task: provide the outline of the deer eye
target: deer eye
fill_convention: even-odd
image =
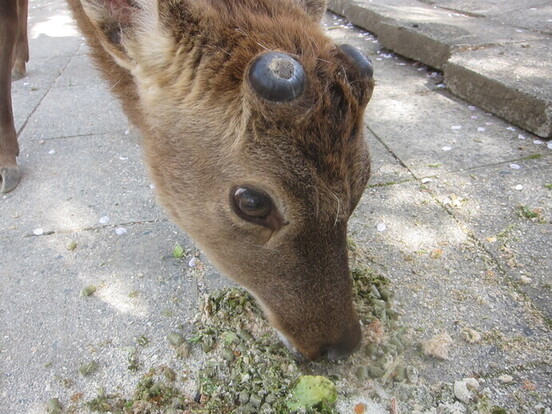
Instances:
[[[273,210],[273,204],[270,196],[261,190],[244,187],[235,187],[232,191],[231,198],[232,206],[235,213],[242,218],[249,221],[257,222],[267,218]]]

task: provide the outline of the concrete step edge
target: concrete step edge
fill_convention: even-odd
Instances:
[[[379,6],[372,7],[353,0],[329,0],[328,5],[329,10],[341,15],[356,25],[377,35],[380,42],[387,48],[403,56],[423,63],[444,72],[446,83],[452,93],[471,103],[543,138],[552,138],[552,104],[528,90],[521,90],[513,85],[503,83],[494,77],[492,73],[483,71],[475,72],[461,64],[449,62],[454,55],[475,48],[490,48],[498,45],[515,44],[526,41],[544,39],[544,35],[529,33],[502,37],[501,41],[475,44],[456,42],[449,42],[420,30],[415,21],[401,20],[393,18],[391,13],[386,11]],[[493,101],[486,99],[482,90],[509,98]],[[496,23],[486,19],[485,24],[496,25]],[[467,87],[473,81],[477,86]],[[520,111],[520,107],[526,108],[526,111]],[[480,20],[484,18],[473,18]]]

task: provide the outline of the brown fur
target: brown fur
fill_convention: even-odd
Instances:
[[[143,133],[146,158],[160,201],[177,223],[191,235],[220,270],[252,292],[263,307],[270,321],[305,356],[314,360],[327,351],[335,357],[348,355],[360,341],[359,321],[353,308],[346,245],[347,221],[361,195],[369,175],[368,151],[362,133],[363,112],[373,89],[372,80],[361,76],[359,70],[324,34],[318,22],[325,9],[325,0],[162,0],[156,1],[104,0],[68,0],[81,30],[87,38],[96,62],[122,102],[125,112]],[[308,79],[305,93],[294,101],[277,103],[263,100],[249,86],[247,75],[251,60],[267,50],[284,52],[295,56],[303,65]],[[283,221],[275,228],[268,228],[243,220],[232,211],[229,200],[230,189],[244,184],[261,189],[270,195]]]
[[[12,111],[11,90],[11,81],[24,77],[26,63],[29,58],[27,35],[27,16],[28,0],[0,0],[0,192],[7,192],[13,190],[19,181],[20,173],[17,165],[16,158],[19,154],[19,149]]]

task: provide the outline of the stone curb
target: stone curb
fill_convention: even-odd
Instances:
[[[417,1],[405,0],[384,1],[380,0],[329,0],[328,9],[345,17],[354,24],[376,34],[384,46],[404,56],[444,71],[445,81],[451,92],[471,103],[543,138],[552,138],[552,84],[544,80],[552,78],[552,66],[546,63],[546,56],[552,56],[552,44],[547,35],[501,24],[488,18],[467,15],[438,8]]]

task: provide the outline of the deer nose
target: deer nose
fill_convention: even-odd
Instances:
[[[326,357],[329,361],[336,361],[345,359],[358,349],[362,337],[360,323],[356,323],[353,327],[348,330],[340,339],[333,344],[324,346],[321,351],[321,355]]]

